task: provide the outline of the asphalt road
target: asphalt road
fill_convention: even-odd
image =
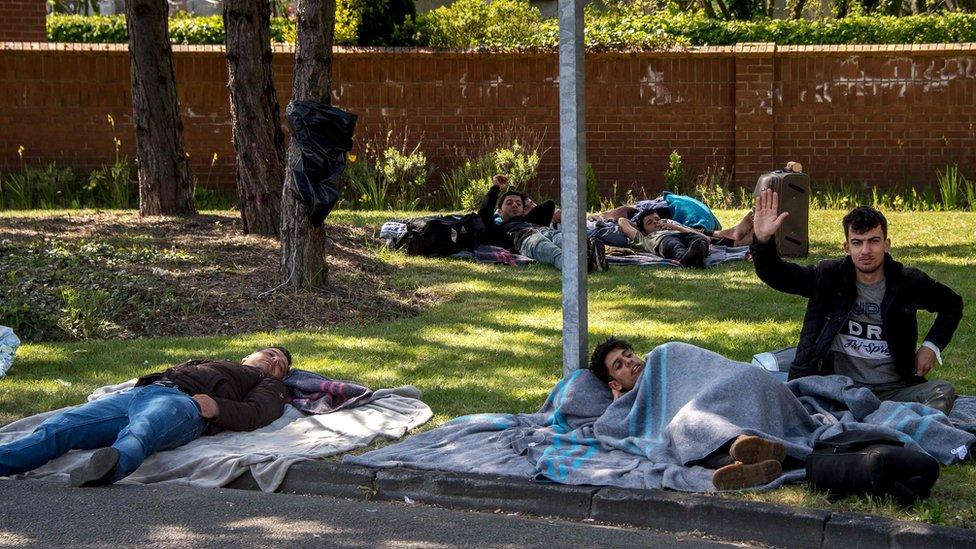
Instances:
[[[675,547],[685,548],[743,546],[686,536],[675,536],[642,529],[509,515],[470,512],[395,503],[354,501],[315,496],[273,494],[236,490],[214,490],[180,487],[122,486],[76,489],[60,483],[36,481],[0,481],[0,547],[76,546],[107,547],[150,545],[157,547],[246,547],[257,546],[292,547],[306,546],[377,547]]]

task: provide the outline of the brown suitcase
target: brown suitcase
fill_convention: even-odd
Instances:
[[[755,188],[754,196],[758,196],[768,187],[778,194],[778,212],[790,212],[775,235],[777,249],[780,255],[786,257],[806,257],[809,252],[809,208],[810,182],[807,174],[790,170],[778,170],[761,175]]]

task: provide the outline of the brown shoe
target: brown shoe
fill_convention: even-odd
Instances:
[[[716,490],[737,490],[765,485],[779,477],[782,473],[782,466],[780,462],[773,460],[767,460],[759,463],[747,464],[737,462],[720,468],[713,473],[712,480]]]
[[[783,461],[787,455],[785,446],[781,443],[750,435],[744,435],[738,437],[733,443],[729,451],[730,455],[735,461],[747,464],[753,464],[762,462],[768,460]]]

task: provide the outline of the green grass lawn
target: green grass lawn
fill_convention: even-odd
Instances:
[[[334,377],[355,379],[376,388],[410,383],[422,389],[436,416],[426,429],[459,415],[483,412],[529,412],[537,410],[561,374],[561,304],[559,272],[545,265],[517,268],[411,257],[379,249],[371,251],[397,268],[394,283],[440,297],[440,302],[418,316],[370,325],[341,326],[322,332],[286,332],[200,338],[177,338],[24,345],[8,378],[0,380],[0,423],[52,408],[80,402],[93,388],[161,369],[192,356],[241,357],[253,348],[273,343],[289,346],[296,358],[296,366]],[[619,267],[589,277],[589,323],[591,344],[611,334],[631,340],[640,351],[671,340],[686,341],[747,362],[755,352],[795,345],[806,301],[767,289],[755,276],[751,264],[739,262],[704,271],[679,269]],[[976,394],[976,379],[968,372],[976,357],[973,268],[976,263],[976,213],[890,213],[889,224],[895,258],[921,269],[958,291],[970,306],[935,376],[953,381],[961,394]],[[905,512],[887,504],[852,497],[834,505],[799,484],[770,493],[736,496],[791,504],[878,513],[889,516],[976,528],[976,466],[946,467],[931,499]],[[813,211],[811,217],[811,261],[842,254],[841,211]],[[377,226],[400,213],[337,211],[330,222]],[[742,218],[743,211],[719,211],[717,216],[727,224]],[[934,315],[921,312],[920,330],[926,331]]]

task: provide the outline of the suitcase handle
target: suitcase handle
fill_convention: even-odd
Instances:
[[[785,236],[785,239],[798,246],[802,245],[801,241],[790,236]]]
[[[803,188],[791,183],[788,183],[789,187],[793,189],[795,191],[799,193],[804,194],[806,193],[806,189],[803,189]]]

